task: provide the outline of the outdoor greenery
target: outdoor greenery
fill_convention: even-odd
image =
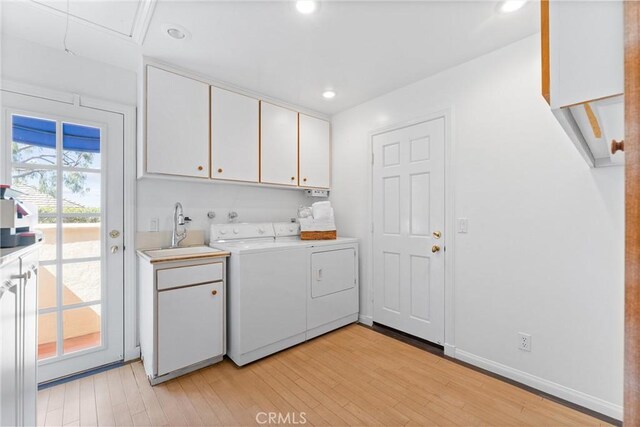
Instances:
[[[36,167],[32,168],[14,168],[12,180],[15,184],[29,185],[39,192],[56,198],[57,177],[55,171]],[[31,145],[12,142],[12,159],[14,163],[48,164],[56,165],[56,150],[43,148]],[[80,172],[66,171],[63,175],[63,185],[71,194],[84,195],[91,191],[87,184],[87,174]],[[74,151],[63,151],[61,162],[65,167],[88,168],[93,164],[94,154]],[[64,213],[79,213],[83,214],[95,213],[97,217],[73,217],[64,219],[64,223],[100,223],[100,208],[96,207],[70,206],[64,204]],[[55,217],[43,217],[42,214],[56,214],[56,208],[47,206],[39,206],[39,222],[44,224],[57,222]]]
[[[100,223],[100,209],[95,207],[70,207],[66,206],[64,209],[64,214],[83,213],[81,214],[91,213],[95,213],[96,217],[67,217],[62,221],[65,223]],[[42,214],[52,214],[56,213],[56,209],[52,207],[39,207],[39,223],[43,224],[56,223],[56,217],[43,217]]]
[[[16,183],[32,185],[36,184],[35,187],[39,192],[47,194],[53,197],[56,197],[56,175],[45,169],[22,169],[12,177]],[[45,149],[31,145],[12,142],[12,156],[13,162],[20,163],[33,163],[54,165],[56,162],[56,155],[54,150],[50,149]],[[75,194],[84,194],[90,190],[86,185],[87,174],[79,172],[66,172],[63,176],[63,182],[66,189]],[[63,150],[62,164],[66,167],[89,168],[93,161],[93,153],[89,153]]]

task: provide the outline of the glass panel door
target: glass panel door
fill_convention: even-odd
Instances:
[[[33,98],[25,100],[34,107],[55,107],[45,113],[20,110],[6,110],[5,123],[10,128],[7,137],[11,145],[11,185],[20,200],[37,206],[38,216],[37,228],[44,236],[40,257],[40,270],[38,286],[38,357],[40,366],[39,381],[46,381],[122,359],[122,317],[123,261],[121,253],[106,250],[108,244],[120,243],[122,231],[122,120],[115,114]],[[105,224],[119,232],[116,240],[109,238]],[[107,168],[115,172],[107,175]]]
[[[46,237],[41,262],[42,271],[39,286],[39,322],[38,359],[42,360],[100,347],[102,343],[101,298],[102,293],[101,242],[101,194],[102,190],[99,128],[12,114],[12,185],[24,202],[32,202],[38,206],[39,228]]]

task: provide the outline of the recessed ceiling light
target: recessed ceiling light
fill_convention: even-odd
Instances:
[[[317,2],[312,0],[298,0],[296,3],[296,8],[300,13],[305,14],[310,14],[314,12],[317,8]]]
[[[524,6],[526,4],[527,0],[506,0],[501,3],[500,8],[500,12],[505,13],[510,13],[518,10]]]
[[[326,99],[331,99],[335,97],[336,95],[335,91],[331,90],[327,90],[322,93],[322,96]]]
[[[180,40],[185,38],[186,36],[182,31],[176,28],[170,28],[168,29],[167,30],[167,34],[172,38]]]
[[[179,25],[170,23],[165,23],[161,24],[162,31],[167,35],[176,40],[184,40],[190,37],[190,33],[183,27]]]

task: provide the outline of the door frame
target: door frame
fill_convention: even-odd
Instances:
[[[398,122],[370,131],[368,137],[368,156],[372,160],[368,162],[368,203],[369,209],[368,218],[370,242],[367,248],[369,263],[369,281],[370,297],[368,303],[371,310],[371,319],[361,319],[365,323],[373,323],[374,285],[373,287],[374,267],[373,257],[374,253],[373,228],[373,139],[377,135],[437,119],[444,118],[445,144],[445,224],[444,245],[446,249],[444,253],[445,272],[444,297],[444,351],[446,356],[455,357],[455,340],[454,291],[455,283],[454,279],[455,245],[455,197],[454,164],[455,140],[453,132],[454,108],[450,107],[404,121]]]
[[[2,92],[7,92],[55,101],[76,106],[104,111],[121,115],[123,119],[124,169],[124,226],[123,230],[124,242],[123,248],[124,252],[124,317],[123,321],[124,345],[124,361],[134,360],[140,357],[140,348],[137,327],[138,322],[136,272],[135,236],[136,230],[136,192],[137,186],[136,163],[137,147],[136,143],[137,131],[136,121],[137,108],[133,105],[129,105],[72,93],[58,91],[11,81],[3,80],[0,84],[0,99]],[[0,150],[0,164],[4,165],[9,159],[4,158],[4,150]]]
[[[625,47],[624,58],[625,86],[624,90],[625,106],[625,201],[625,277],[624,389],[623,416],[624,425],[638,425],[640,421],[640,346],[637,342],[640,338],[640,186],[637,182],[640,178],[640,122],[638,115],[640,108],[640,90],[637,82],[640,77],[640,3],[627,1],[624,5],[624,27]]]

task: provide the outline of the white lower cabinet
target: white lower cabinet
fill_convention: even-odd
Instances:
[[[218,258],[183,261],[152,262],[144,257],[139,257],[140,311],[140,339],[143,364],[150,382],[154,385],[222,360],[226,350],[226,284],[225,280],[226,258]]]
[[[210,358],[214,355],[224,354],[223,345],[223,331],[219,326],[224,323],[223,314],[223,307],[224,291],[222,282],[191,286],[158,292],[158,375],[164,375]]]
[[[38,256],[37,251],[33,250],[14,260],[0,266],[1,277],[0,286],[0,426],[27,426],[36,425],[37,379],[36,375],[37,315],[37,286]]]

